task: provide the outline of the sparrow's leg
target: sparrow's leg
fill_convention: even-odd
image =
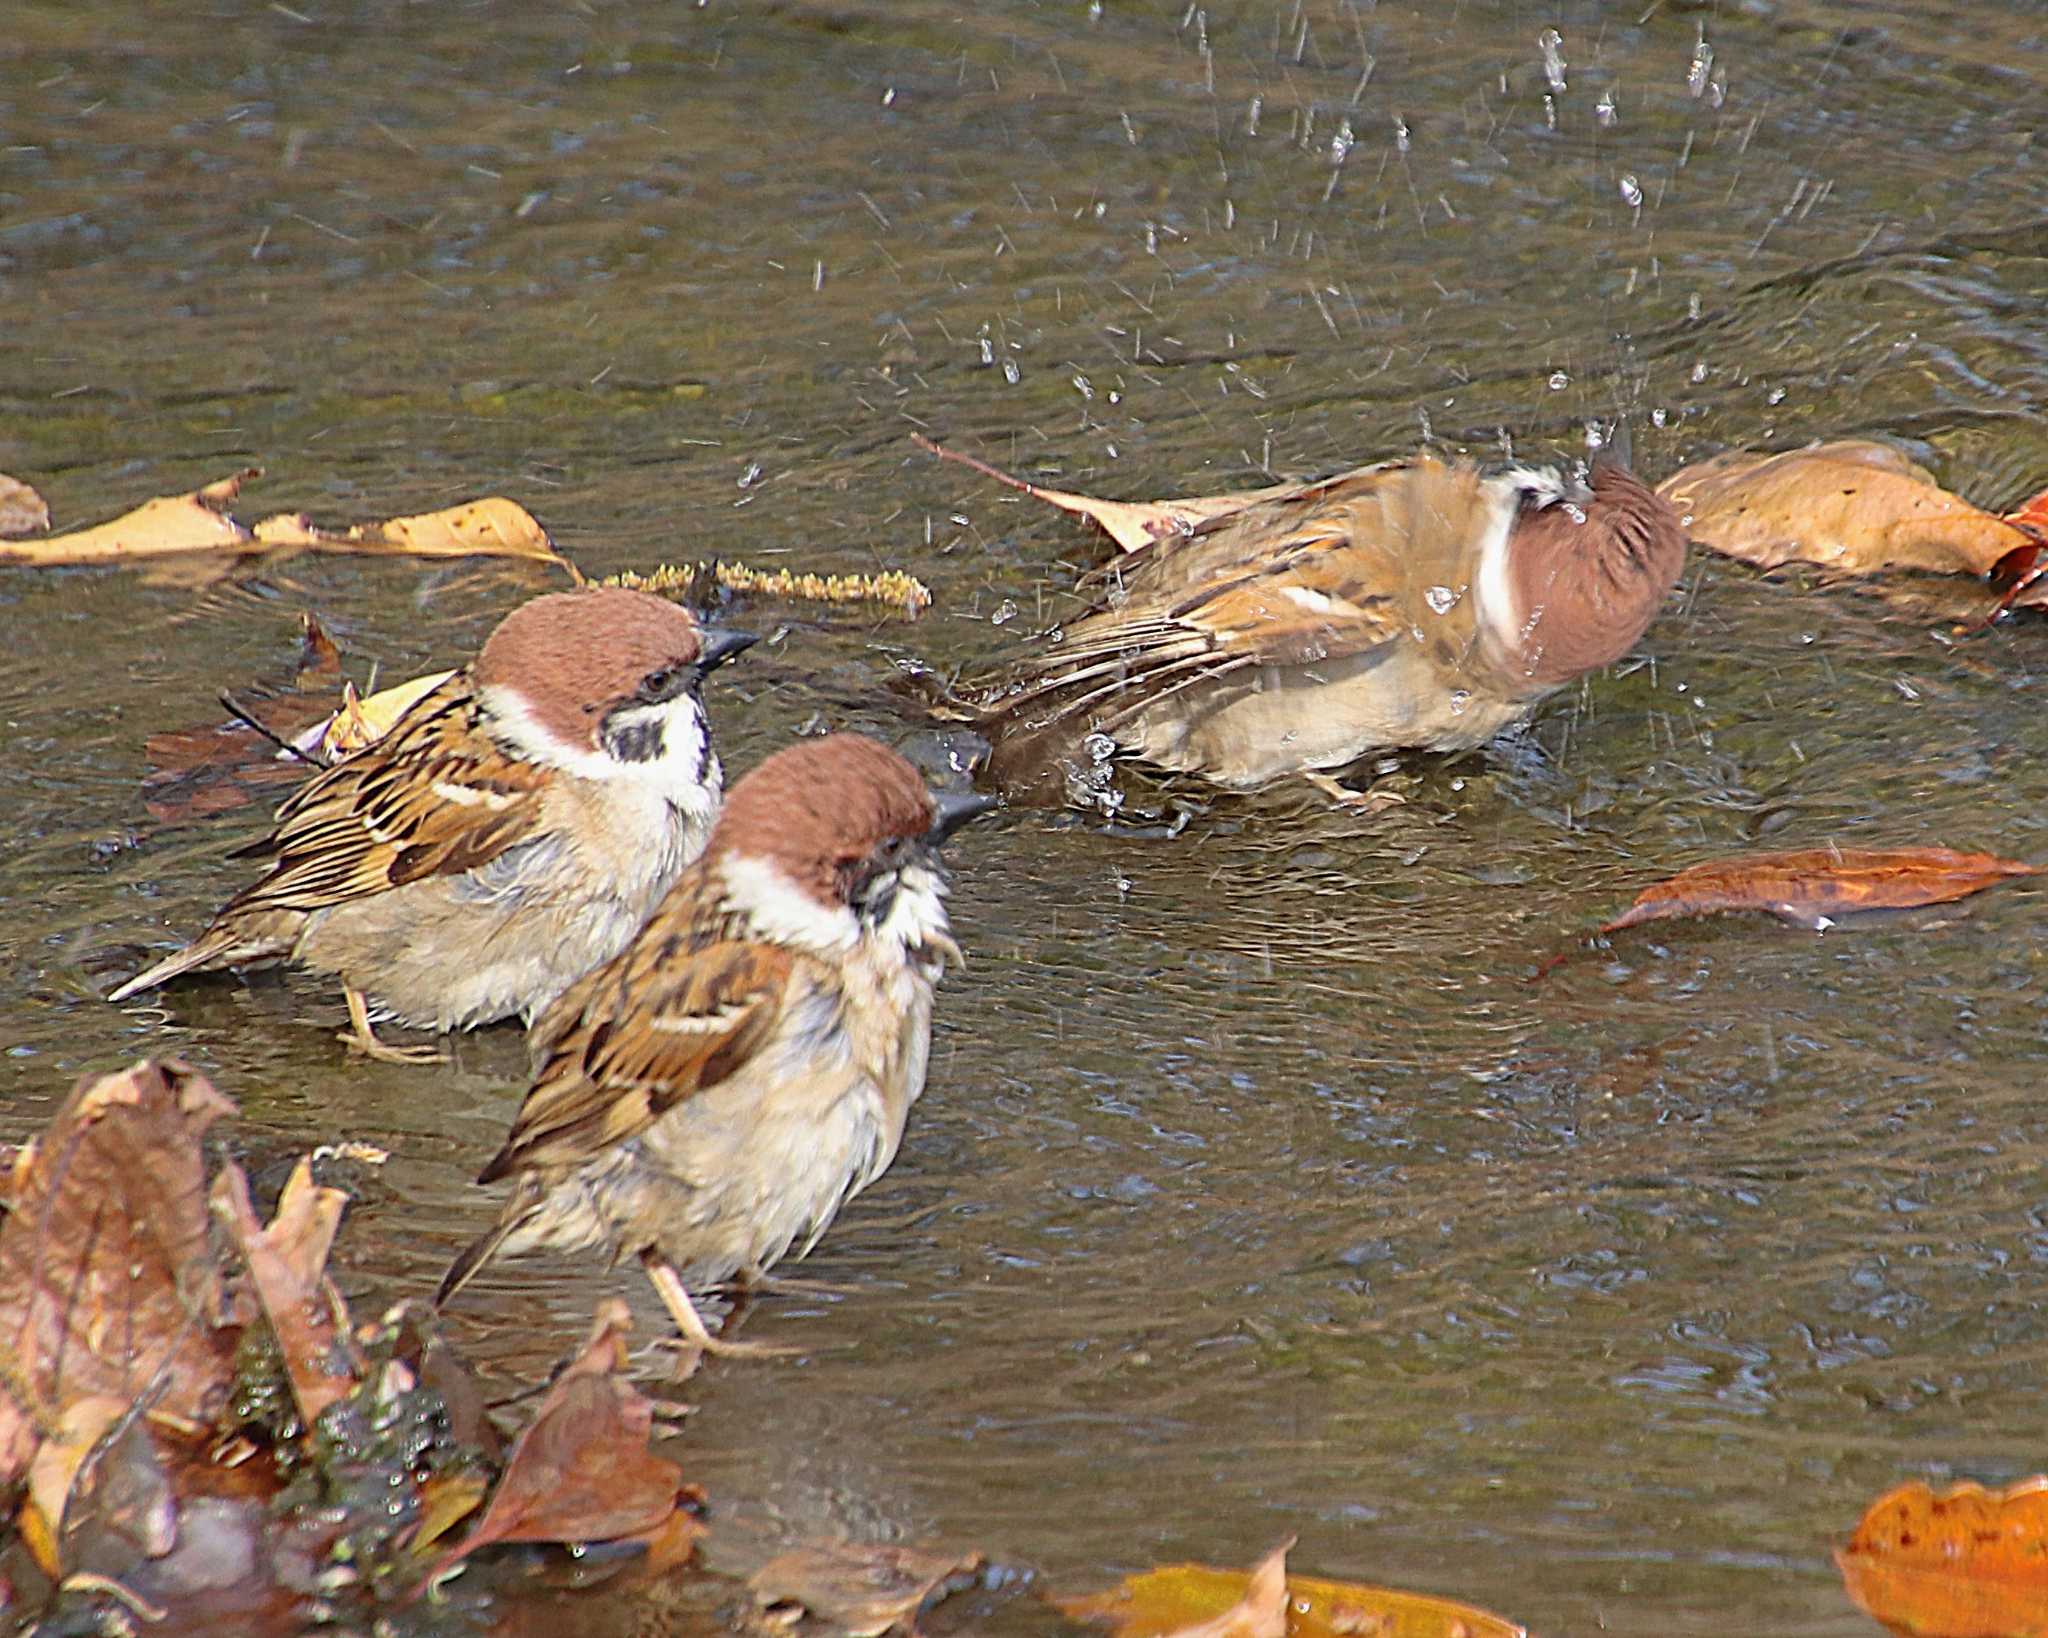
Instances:
[[[366,999],[363,993],[351,986],[343,985],[352,1028],[336,1036],[352,1048],[378,1061],[403,1064],[426,1064],[446,1061],[446,1054],[432,1046],[406,1048],[387,1045],[376,1037],[369,1019]]]
[[[1406,803],[1406,797],[1394,791],[1375,788],[1359,791],[1350,789],[1330,774],[1311,771],[1303,773],[1305,779],[1339,806],[1354,810],[1376,812]]]
[[[802,1350],[724,1340],[709,1331],[698,1314],[681,1279],[656,1249],[649,1247],[641,1252],[643,1267],[678,1328],[691,1344],[707,1353],[738,1357],[787,1357]]]

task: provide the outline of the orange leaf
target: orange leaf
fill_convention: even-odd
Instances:
[[[1657,491],[1678,509],[1693,540],[1766,570],[1797,560],[1860,576],[1894,568],[1982,576],[2007,553],[2030,538],[2016,524],[1975,507],[1936,484],[1931,474],[1888,445],[1844,440],[1773,455],[1737,450],[1685,468],[1660,485]]]
[[[1284,1574],[1284,1545],[1248,1574],[1196,1565],[1168,1566],[1130,1577],[1111,1591],[1087,1598],[1054,1600],[1070,1618],[1113,1622],[1119,1638],[1249,1638],[1268,1629],[1254,1625],[1271,1606],[1274,1578],[1284,1576],[1283,1629],[1288,1638],[1351,1638],[1370,1633],[1376,1638],[1526,1638],[1525,1628],[1469,1605],[1389,1588]]]
[[[1861,1608],[1897,1633],[1929,1638],[2048,1638],[2048,1478],[2036,1476],[1995,1492],[1965,1481],[1938,1495],[1918,1480],[1898,1487],[1871,1504],[1848,1543],[1834,1553],[1849,1595]]]
[[[2026,499],[2019,507],[2005,514],[2006,520],[2023,529],[2034,529],[2048,535],[2048,490],[2043,490]]]
[[[768,1561],[748,1579],[749,1590],[778,1627],[795,1627],[795,1616],[807,1613],[819,1624],[853,1638],[871,1638],[898,1629],[915,1633],[918,1613],[977,1570],[983,1561],[978,1553],[959,1554],[907,1545],[827,1541],[794,1549]]]
[[[1694,866],[1641,892],[1630,909],[1597,930],[1601,935],[1659,918],[1759,909],[1817,930],[1830,924],[1833,917],[1864,910],[1914,907],[1957,900],[2011,877],[2041,873],[2038,867],[1990,855],[1931,847],[1881,850],[1817,849],[1747,854]]]

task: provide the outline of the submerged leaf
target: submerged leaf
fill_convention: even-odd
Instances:
[[[1798,925],[1820,928],[1839,916],[1866,910],[1915,907],[1958,900],[2011,877],[2040,874],[2040,867],[1987,854],[1963,853],[1938,847],[1894,849],[1817,849],[1753,853],[1702,863],[1642,891],[1629,909],[1597,930],[1602,935],[1660,918],[1749,910],[1767,911]]]
[[[1360,1638],[1526,1638],[1526,1629],[1474,1606],[1384,1587],[1286,1575],[1283,1544],[1249,1573],[1188,1564],[1162,1567],[1130,1577],[1111,1591],[1084,1598],[1057,1600],[1058,1608],[1073,1618],[1113,1623],[1116,1638],[1275,1638]]]
[[[1775,455],[1735,450],[1680,470],[1657,488],[1679,511],[1692,540],[1767,570],[1798,560],[1857,576],[1895,569],[1981,576],[2028,537],[2015,523],[1986,512],[1937,485],[1931,474],[1888,445],[1854,440],[1820,444]]]
[[[748,1586],[763,1608],[798,1611],[851,1638],[868,1638],[897,1629],[913,1630],[918,1612],[981,1566],[980,1554],[961,1555],[905,1546],[828,1541],[778,1555],[749,1577]]]
[[[1902,1485],[1872,1503],[1849,1542],[1834,1553],[1848,1593],[1860,1608],[1896,1632],[1918,1638],[2044,1638],[2048,1633],[2048,1478],[2036,1476],[1999,1491],[1965,1481],[1938,1495],[1919,1480]]]

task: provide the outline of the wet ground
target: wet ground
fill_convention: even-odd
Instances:
[[[2047,20],[2004,4],[923,4],[122,7],[29,1],[0,42],[0,468],[39,485],[66,526],[259,463],[252,505],[344,521],[509,493],[593,573],[709,555],[823,571],[908,567],[939,593],[920,623],[758,605],[731,617],[773,633],[712,699],[731,767],[819,721],[909,733],[887,681],[907,659],[965,665],[1028,632],[1094,549],[1077,527],[912,450],[918,429],[1063,485],[1140,498],[1328,469],[1434,440],[1483,454],[1582,454],[1588,422],[1624,413],[1653,476],[1721,446],[1899,434],[1956,489],[2003,504],[2048,479],[2048,181],[2032,142]],[[1071,1589],[1165,1558],[1243,1562],[1292,1533],[1301,1570],[1414,1585],[1491,1605],[1548,1634],[1862,1633],[1827,1556],[1874,1494],[1906,1477],[2005,1479],[2041,1469],[2048,1335],[2039,888],[1810,935],[1754,917],[1639,929],[1526,985],[1539,959],[1673,869],[1749,846],[1942,843],[2047,859],[2039,622],[1955,642],[1945,621],[1699,557],[1638,658],[1554,701],[1518,746],[1405,764],[1407,808],[1358,818],[1301,791],[1213,802],[1173,839],[1132,838],[1013,812],[959,844],[955,926],[974,964],[942,997],[932,1083],[897,1164],[800,1271],[842,1289],[757,1307],[746,1334],[812,1352],[700,1376],[684,1457],[721,1506],[757,1531],[974,1545]],[[493,1204],[469,1183],[523,1089],[517,1033],[477,1036],[441,1071],[352,1064],[332,1041],[339,999],[301,979],[197,982],[117,1010],[97,998],[224,897],[255,813],[165,830],[140,805],[146,736],[218,716],[214,691],[286,662],[303,608],[388,679],[453,662],[519,598],[557,583],[531,567],[299,558],[206,590],[84,570],[2,576],[0,1139],[31,1132],[75,1075],[170,1050],[202,1063],[246,1110],[238,1138],[261,1160],[348,1136],[389,1147],[342,1235],[346,1283],[366,1300],[425,1290]],[[510,1385],[530,1381],[580,1336],[596,1294],[642,1283],[558,1267],[493,1273],[457,1313],[458,1339]]]

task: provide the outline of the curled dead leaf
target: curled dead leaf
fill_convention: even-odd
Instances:
[[[276,514],[248,529],[227,511],[245,483],[260,477],[262,469],[252,468],[183,495],[156,498],[107,523],[37,541],[0,541],[0,561],[40,566],[123,563],[184,553],[251,554],[289,548],[434,557],[497,555],[556,563],[573,572],[538,522],[517,503],[502,497],[486,497],[435,512],[335,530],[323,529],[301,514]]]
[[[18,1169],[15,1204],[0,1226],[0,1358],[9,1362],[0,1382],[0,1481],[11,1481],[37,1435],[58,1432],[67,1407],[89,1397],[108,1396],[128,1405],[150,1392],[154,1410],[196,1423],[210,1422],[229,1390],[236,1338],[208,1241],[202,1137],[209,1125],[235,1107],[192,1067],[175,1061],[145,1061],[122,1073],[79,1082]]]
[[[1809,562],[1842,573],[1864,575],[1896,569],[1981,576],[2029,537],[2012,522],[1982,510],[1939,486],[1929,472],[1889,445],[1851,439],[1775,454],[1736,450],[1684,468],[1657,487],[1678,510],[1693,540],[1766,570],[1794,562]]]
[[[362,699],[351,683],[344,682],[341,707],[330,716],[293,738],[292,745],[301,755],[323,764],[335,761],[381,739],[412,705],[454,674],[445,669],[397,684]],[[291,751],[278,751],[278,760],[291,758]]]
[[[1938,1495],[1918,1480],[1898,1487],[1871,1504],[1848,1543],[1834,1553],[1850,1597],[1867,1613],[1897,1633],[1919,1638],[2048,1638],[2048,1477],[2035,1476],[1998,1491],[1965,1481]]]
[[[1527,1638],[1525,1628],[1473,1606],[1390,1588],[1289,1575],[1284,1568],[1289,1542],[1275,1549],[1250,1574],[1189,1564],[1165,1566],[1130,1577],[1106,1593],[1054,1602],[1069,1617],[1112,1623],[1119,1638],[1361,1638]]]
[[[514,1443],[496,1487],[475,1526],[436,1564],[435,1576],[481,1547],[502,1542],[586,1542],[646,1535],[669,1523],[684,1489],[678,1466],[648,1450],[653,1405],[623,1377],[631,1311],[616,1297],[601,1304],[583,1351],[557,1376],[531,1422]]]
[[[962,465],[999,483],[1098,524],[1125,552],[1135,552],[1167,536],[1188,533],[1201,523],[1230,515],[1258,502],[1290,494],[1310,486],[1284,484],[1241,493],[1150,502],[1120,502],[1040,486],[938,444],[920,434],[912,434],[913,443],[940,459]]]
[[[346,1306],[324,1270],[348,1196],[344,1191],[314,1184],[309,1160],[302,1156],[289,1177],[268,1228],[257,1223],[241,1168],[229,1161],[215,1178],[209,1201],[245,1263],[282,1354],[301,1416],[309,1426],[327,1407],[353,1390],[362,1370],[352,1345]]]
[[[0,540],[15,538],[47,531],[50,525],[50,514],[46,502],[30,485],[0,473]]]

